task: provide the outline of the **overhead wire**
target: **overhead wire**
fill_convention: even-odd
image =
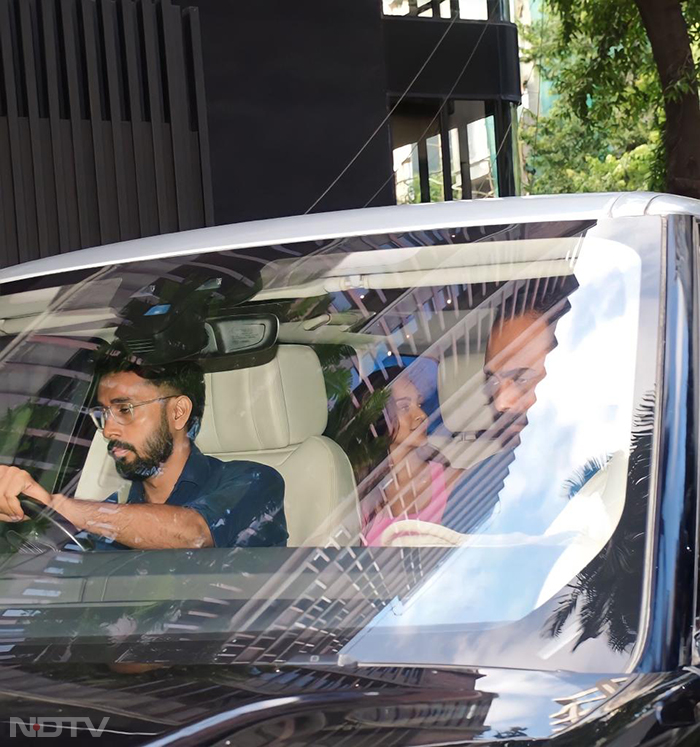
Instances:
[[[352,166],[390,119],[393,114],[408,94],[433,57],[456,22],[459,18],[459,14],[454,14],[449,24],[421,66],[397,101],[364,143],[339,174],[314,202],[303,214],[309,214],[333,188],[347,172]]]
[[[392,171],[392,173],[367,201],[362,208],[366,208],[375,198],[388,184],[396,175],[396,171]],[[511,133],[513,124],[511,120],[503,136],[494,156],[494,160],[497,160],[506,141],[510,133]],[[409,157],[412,157],[419,144],[417,142],[412,148]],[[431,126],[430,124],[421,136],[421,140],[425,137]]]
[[[435,114],[421,134],[417,142],[413,145],[409,157],[412,157],[421,141],[425,138],[439,117],[442,111],[447,104],[469,66],[478,48],[482,41],[488,27],[492,20],[492,16],[495,9],[495,4],[488,15],[486,21],[478,38],[470,54],[449,91],[438,108]],[[388,184],[391,181],[395,178],[396,172],[394,169],[391,174],[364,204],[363,207],[367,207]],[[501,142],[496,154],[496,159],[500,153],[506,138],[512,128],[512,121],[511,121]],[[407,90],[402,97],[403,99],[407,94]],[[393,113],[395,106],[389,114]]]

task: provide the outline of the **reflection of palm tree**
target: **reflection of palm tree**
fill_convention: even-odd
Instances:
[[[388,389],[377,389],[359,402],[352,397],[352,375],[350,370],[341,364],[355,351],[342,345],[322,345],[315,348],[321,362],[329,400],[332,403],[325,435],[336,441],[346,453],[359,480],[368,474],[387,453],[389,436],[372,437],[371,427],[379,421],[390,395]]]
[[[569,586],[569,593],[559,598],[557,608],[548,620],[547,635],[557,637],[572,614],[579,613],[580,631],[574,649],[590,638],[596,638],[603,632],[607,633],[609,645],[615,652],[622,652],[631,646],[636,637],[639,614],[639,592],[643,564],[641,559],[644,552],[644,540],[651,459],[652,431],[654,412],[654,395],[646,394],[635,417],[631,442],[627,496],[619,524],[605,547]]]
[[[505,731],[499,731],[494,734],[494,738],[501,739],[508,739],[516,737],[523,737],[527,736],[527,727],[514,726]]]
[[[358,479],[366,475],[386,455],[388,447],[388,436],[372,438],[370,427],[379,420],[389,397],[389,391],[377,390],[360,402],[355,402],[352,396],[353,377],[349,362],[357,353],[352,347],[340,344],[316,344],[314,348],[322,368],[329,405],[328,423],[324,434],[340,445],[347,455]],[[330,294],[296,300],[286,311],[286,321],[302,321],[324,314],[332,313],[333,298]]]

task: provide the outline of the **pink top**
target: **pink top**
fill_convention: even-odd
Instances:
[[[445,477],[445,469],[441,464],[434,462],[429,462],[431,474],[431,499],[427,506],[417,512],[411,513],[405,513],[395,517],[390,513],[389,509],[385,507],[378,512],[364,529],[362,537],[364,545],[380,546],[380,539],[383,532],[393,523],[408,519],[440,524],[445,510],[448,494]]]

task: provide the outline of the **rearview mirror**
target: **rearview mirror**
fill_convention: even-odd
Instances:
[[[201,351],[204,357],[256,352],[272,347],[277,341],[279,329],[279,320],[274,314],[247,314],[238,316],[209,320],[204,324],[208,339],[208,345]]]

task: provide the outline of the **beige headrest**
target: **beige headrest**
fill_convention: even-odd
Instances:
[[[485,378],[483,373],[484,361],[484,353],[448,355],[440,363],[438,369],[438,393],[442,418],[447,428],[454,433],[472,432],[484,430],[492,426],[493,422],[488,399],[484,391]]]
[[[321,365],[315,352],[307,346],[280,345],[273,361],[260,366],[220,372],[205,375],[207,397],[202,427],[195,442],[204,453],[213,454],[278,449],[301,443],[310,437],[321,435],[326,428],[328,411],[325,386]]]

